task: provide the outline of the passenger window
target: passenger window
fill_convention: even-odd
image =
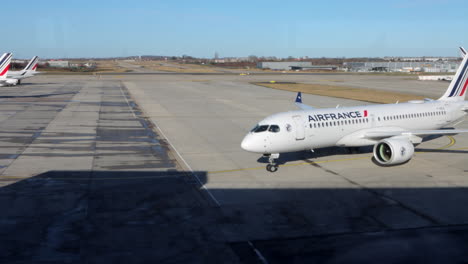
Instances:
[[[281,130],[280,129],[278,125],[271,125],[269,129],[270,132],[277,133]]]

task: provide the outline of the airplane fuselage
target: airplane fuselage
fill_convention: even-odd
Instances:
[[[259,122],[257,126],[276,125],[280,128],[275,132],[270,131],[258,132],[252,131],[247,135],[242,144],[243,148],[254,152],[266,154],[307,150],[332,146],[351,147],[374,145],[378,140],[371,139],[364,137],[364,133],[393,130],[428,130],[439,129],[453,124],[461,120],[467,114],[461,110],[465,103],[461,102],[456,103],[444,101],[415,101],[407,103],[359,106],[355,107],[330,108],[310,110],[300,110],[281,113],[270,116]],[[419,143],[417,138],[413,143]]]

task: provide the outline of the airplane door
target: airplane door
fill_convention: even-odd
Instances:
[[[295,122],[296,132],[296,140],[304,140],[305,138],[305,130],[303,118],[299,115],[295,115],[297,116],[293,116],[294,124]]]
[[[372,114],[370,116],[371,123],[371,127],[376,127],[376,123],[375,116],[376,115]]]

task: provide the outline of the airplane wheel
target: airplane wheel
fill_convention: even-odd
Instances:
[[[278,170],[278,166],[270,164],[269,163],[266,167],[267,171],[272,172],[272,173],[277,171]]]

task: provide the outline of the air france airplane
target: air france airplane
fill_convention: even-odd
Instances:
[[[18,84],[18,80],[13,78],[7,78],[7,73],[10,67],[10,66],[12,55],[11,53],[4,53],[0,58],[0,86],[10,86]]]
[[[33,76],[39,72],[36,72],[38,61],[38,56],[34,56],[29,62],[23,70],[19,71],[8,71],[7,74],[7,78],[17,79],[18,80],[17,84],[20,84],[22,79],[28,78]]]
[[[464,100],[467,91],[468,81],[468,56],[465,56],[456,74],[444,95],[437,100],[426,99],[409,101],[405,103],[372,105],[349,107],[317,109],[302,103],[302,97],[300,91],[297,95],[296,104],[301,110],[279,113],[269,116],[261,121],[246,135],[241,144],[242,149],[251,152],[260,153],[269,158],[268,171],[273,172],[278,170],[277,160],[281,153],[308,150],[333,146],[350,147],[373,146],[373,155],[376,162],[382,166],[398,165],[407,162],[414,156],[414,145],[422,142],[423,137],[431,135],[450,135],[468,132],[468,130],[447,129],[463,121],[468,111],[468,102]]]

